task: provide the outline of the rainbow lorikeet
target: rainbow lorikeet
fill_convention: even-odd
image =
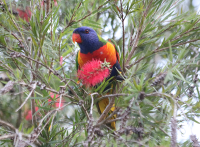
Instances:
[[[118,50],[115,47],[111,42],[105,40],[98,35],[97,34],[92,28],[87,27],[83,26],[85,27],[80,27],[74,30],[73,33],[72,38],[73,42],[77,42],[80,48],[80,49],[77,54],[76,62],[76,66],[77,70],[80,70],[83,66],[85,64],[89,61],[91,61],[95,59],[104,62],[105,60],[110,63],[111,72],[109,77],[116,77],[120,74],[117,72],[122,70],[119,63],[120,59]],[[98,109],[101,114],[109,103],[109,99],[105,97],[105,99],[99,101],[97,104]],[[107,125],[116,131],[115,122],[110,123],[112,124]],[[113,112],[115,110],[115,106],[113,106],[110,111],[109,113]],[[110,119],[115,119],[117,115],[115,115]]]

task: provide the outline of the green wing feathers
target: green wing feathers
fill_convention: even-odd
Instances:
[[[107,41],[103,39],[103,38],[98,35],[99,41],[103,43],[104,46],[107,42]]]
[[[119,62],[120,62],[120,51],[118,46],[114,40],[110,38],[107,40],[112,43],[114,46],[116,50],[116,55]]]
[[[77,72],[79,67],[78,59],[78,55],[80,51],[78,51],[76,57],[76,66]]]

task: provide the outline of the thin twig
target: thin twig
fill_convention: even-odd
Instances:
[[[49,129],[50,132],[52,130],[53,126],[54,119],[58,111],[56,111],[53,115],[52,119]]]
[[[200,142],[199,144],[197,137],[196,139],[196,135],[190,135],[190,138],[193,143],[193,147],[200,147]]]
[[[51,0],[46,0],[46,14],[50,13],[49,12],[50,7],[51,3]]]
[[[110,97],[114,97],[125,96],[129,96],[131,94],[122,93],[119,93],[115,94],[110,94],[102,96],[94,101],[99,101],[105,98]]]
[[[123,40],[122,53],[123,51],[123,66],[122,70],[125,71],[125,36],[124,25],[124,21],[125,19],[123,13],[123,7],[122,0],[120,0],[121,10],[121,18],[122,26]]]
[[[36,108],[35,103],[35,99],[31,99],[31,107],[32,119],[32,123],[36,128],[37,122],[37,117],[38,116],[34,115],[36,111],[35,106]],[[33,92],[31,94],[32,97],[34,97],[34,90],[36,89],[33,89]],[[27,99],[28,101],[28,98]]]
[[[59,92],[51,88],[47,87],[46,86],[45,84],[45,88],[46,90],[55,94],[61,94]],[[29,86],[27,87],[32,88],[32,86],[28,84],[27,84],[24,82],[20,82],[19,84],[23,86]],[[72,100],[77,100],[72,97],[72,96],[65,94],[62,95]],[[37,85],[41,88],[43,86],[41,85]]]
[[[6,126],[13,130],[14,131],[17,129],[11,124],[0,119],[0,124],[4,126]]]
[[[15,136],[15,134],[10,134],[8,135],[4,135],[0,136],[0,140],[4,140],[10,138],[14,138]]]
[[[24,101],[20,106],[20,107],[16,109],[16,112],[24,106],[24,105],[30,97],[34,90],[35,90],[37,83],[36,81],[32,86],[32,90],[31,91],[27,97]]]
[[[81,99],[73,89],[67,84],[66,83],[67,86],[74,95],[80,100],[81,100]]]
[[[91,96],[91,98],[92,102],[91,100],[90,114],[92,116],[93,107],[94,103],[94,100],[93,95],[98,95],[98,93],[93,93],[89,95]]]
[[[83,104],[81,104],[82,107],[85,112],[86,115],[89,120],[90,118],[90,117],[87,111],[87,110]]]
[[[172,99],[174,100],[173,111],[173,117],[171,119],[171,147],[176,147],[177,145],[177,122],[176,118],[177,114],[177,108],[176,99]]]
[[[176,118],[172,117],[171,122],[171,147],[176,147],[177,141],[177,125]]]
[[[104,123],[107,124],[109,124],[113,122],[120,121],[124,118],[122,117],[118,117],[115,119],[108,120]],[[130,117],[131,116],[127,116],[126,115],[127,119],[132,120],[136,118],[132,116]]]
[[[44,129],[51,119],[48,119],[47,121],[43,126],[35,137],[31,142],[33,142],[37,139],[40,134]],[[51,111],[57,113],[57,111],[55,110],[53,111]],[[38,127],[38,129],[41,125],[41,121],[40,124]],[[53,115],[54,115],[54,114],[53,113]],[[44,120],[44,119],[43,118],[43,120]]]
[[[151,0],[151,1],[147,7],[143,14],[143,16],[140,20],[139,27],[137,31],[136,38],[135,36],[135,41],[131,50],[128,56],[126,61],[125,66],[127,66],[131,60],[132,57],[137,47],[141,33],[142,33],[142,29],[143,25],[142,27],[143,22],[146,17],[150,7],[153,0]]]
[[[94,127],[98,127],[101,126],[102,124],[107,123],[107,122],[109,119],[112,118],[115,114],[117,114],[117,112],[119,111],[119,109],[115,109],[109,116],[99,123],[98,124],[94,125]],[[116,120],[115,118],[114,120]],[[112,121],[112,122],[114,122]],[[113,119],[112,120],[113,120]]]
[[[99,118],[97,122],[98,123],[100,123],[107,115],[111,108],[112,108],[115,101],[115,98],[113,97],[111,97],[109,101],[109,104],[108,104],[103,112]]]
[[[127,69],[129,69],[134,65],[138,63],[144,59],[152,55],[153,54],[158,53],[156,52],[160,52],[164,50],[169,49],[169,47],[166,47],[159,49],[160,47],[159,45],[159,47],[152,51],[152,53],[148,55],[146,55],[142,57],[133,63],[129,65],[126,66]],[[182,45],[193,42],[200,40],[200,38],[198,39],[196,39],[184,42],[178,44],[172,45],[172,47],[176,47]]]
[[[101,5],[95,10],[92,12],[88,13],[87,15],[76,21],[72,19],[71,20],[65,28],[63,29],[61,34],[70,26],[74,23],[72,22],[76,22],[77,23],[85,19],[91,15],[93,14],[93,12],[100,9],[111,0],[107,0],[106,2]],[[60,34],[59,37],[57,38],[60,38]],[[73,14],[72,15],[73,17]]]

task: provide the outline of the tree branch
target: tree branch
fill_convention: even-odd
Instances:
[[[126,68],[129,63],[137,47],[141,33],[142,33],[142,28],[143,22],[147,15],[149,9],[151,5],[153,0],[151,0],[151,1],[147,7],[143,14],[143,17],[140,19],[139,28],[138,28],[136,37],[134,38],[135,40],[134,44],[129,54],[125,64],[125,66]]]
[[[2,140],[10,138],[14,138],[15,136],[15,134],[10,134],[8,135],[4,135],[0,136],[0,140]]]
[[[109,104],[108,104],[103,112],[99,118],[97,122],[98,123],[100,123],[107,115],[111,108],[112,108],[115,101],[115,98],[113,97],[111,97],[109,101]]]

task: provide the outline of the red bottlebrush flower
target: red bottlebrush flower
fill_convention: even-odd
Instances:
[[[59,97],[58,99],[59,95],[57,93],[56,98],[58,98],[55,103],[53,106],[53,107],[58,108],[59,108],[59,103],[60,105],[60,107],[62,107],[64,102],[64,99],[63,101],[62,99],[60,103],[60,99]],[[51,92],[50,95],[53,99],[54,97],[54,93]],[[51,102],[53,100],[49,99],[48,102]]]
[[[60,66],[62,66],[63,61],[63,57],[61,55],[60,60]]]
[[[32,120],[32,111],[30,110],[28,110],[27,114],[25,118],[25,119],[29,121],[30,120]],[[37,112],[39,108],[37,107],[35,107],[35,111]]]
[[[51,98],[54,98],[54,93],[51,92],[50,94]],[[56,94],[56,98],[60,97],[58,96],[60,95]]]
[[[110,75],[110,72],[108,67],[102,65],[105,64],[99,60],[96,60],[92,59],[94,60],[90,61],[83,65],[82,69],[80,70],[78,70],[78,76],[79,80],[81,80],[83,84],[83,85],[90,86],[94,86],[101,82]]]
[[[54,5],[57,6],[58,5],[56,0],[54,0]]]
[[[17,9],[18,13],[19,13],[19,17],[26,20],[26,22],[29,22],[29,20],[31,17],[31,12],[29,8],[27,7],[26,6],[26,10]]]
[[[58,5],[57,0],[54,0],[54,5],[57,6]],[[41,5],[43,8],[44,4],[44,1],[45,0],[41,1]]]
[[[45,6],[44,5],[44,1],[41,1],[41,7]]]

